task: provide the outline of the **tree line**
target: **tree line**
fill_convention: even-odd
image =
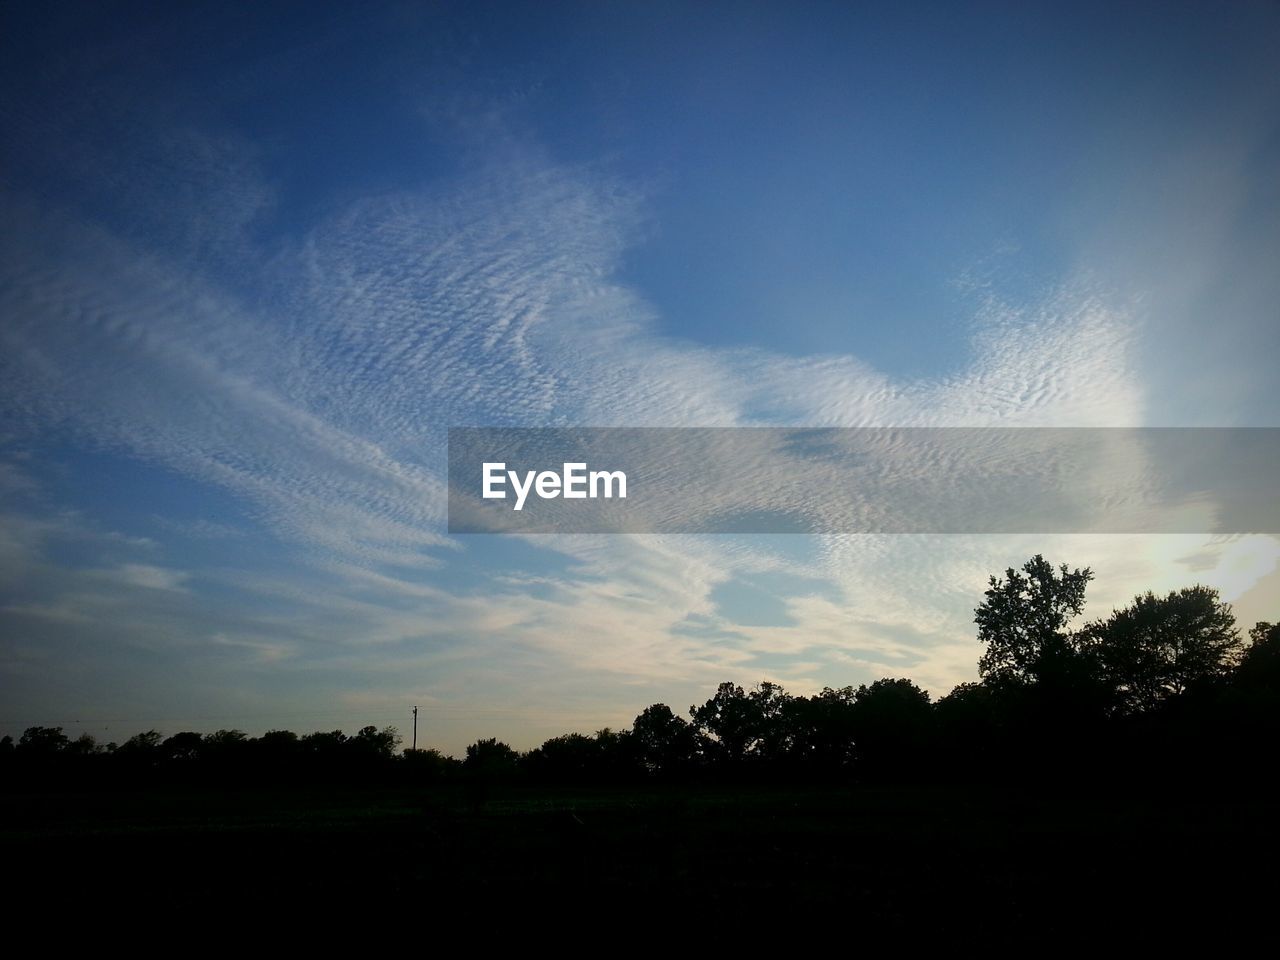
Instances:
[[[565,734],[523,753],[495,738],[477,740],[460,759],[432,749],[399,751],[401,737],[395,727],[365,727],[351,737],[337,731],[301,735],[278,729],[253,738],[237,730],[163,736],[154,730],[102,747],[88,733],[72,740],[58,727],[29,727],[16,743],[9,736],[0,741],[0,763],[14,784],[77,778],[227,781],[339,779],[431,783],[600,783],[715,779],[834,779],[852,782],[1002,780],[1031,777],[1192,778],[1266,776],[1265,753],[1278,732],[1276,698],[1280,682],[1280,624],[1258,623],[1244,636],[1216,590],[1198,585],[1159,596],[1148,591],[1105,618],[1073,626],[1082,615],[1092,570],[1054,566],[1040,555],[991,578],[974,617],[981,649],[977,682],[961,684],[937,701],[908,678],[887,678],[801,697],[768,680],[747,688],[726,681],[703,703],[690,706],[687,719],[662,702],[646,707],[629,729]]]

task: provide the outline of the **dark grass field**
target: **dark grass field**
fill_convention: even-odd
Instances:
[[[1277,824],[1270,792],[1123,793],[1074,789],[810,788],[720,787],[625,789],[452,788],[308,789],[219,791],[171,788],[131,792],[7,794],[3,797],[4,904],[11,912],[74,901],[102,909],[203,910],[216,901],[246,909],[440,911],[459,918],[503,910],[627,917],[642,914],[659,923],[687,916],[772,924],[875,923],[878,929],[1009,939],[1032,931],[1073,937],[1086,930],[1175,931],[1259,923],[1276,909]]]

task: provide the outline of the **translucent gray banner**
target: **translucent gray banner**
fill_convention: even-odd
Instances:
[[[453,428],[448,432],[449,533],[1075,533],[1280,533],[1276,485],[1280,472],[1280,428]]]

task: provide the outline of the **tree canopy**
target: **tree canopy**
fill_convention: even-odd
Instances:
[[[1146,711],[1198,685],[1224,677],[1237,664],[1243,645],[1229,604],[1221,602],[1217,591],[1199,584],[1158,597],[1150,591],[1136,597],[1132,604],[1089,626],[1084,632],[1088,647],[1097,660],[1100,673],[1114,697],[1118,709],[1125,711]]]

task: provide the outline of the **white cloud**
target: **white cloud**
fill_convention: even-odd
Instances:
[[[105,577],[127,585],[156,590],[185,591],[184,582],[189,578],[187,573],[144,564],[125,564],[114,569],[102,572]]]

